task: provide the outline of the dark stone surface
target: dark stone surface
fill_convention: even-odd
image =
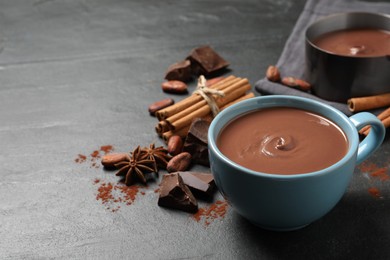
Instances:
[[[230,74],[248,78],[252,85],[263,76],[267,67],[277,61],[286,40],[304,5],[304,1],[273,0],[183,1],[78,0],[74,1],[47,0],[23,1],[0,1],[0,254],[0,259],[201,259],[386,259],[390,258],[390,206],[390,181],[383,181],[370,175],[380,169],[389,176],[390,142],[388,136],[378,152],[358,169],[348,191],[340,203],[324,218],[299,231],[284,233],[271,232],[256,228],[229,208],[224,218],[216,218],[208,226],[194,220],[190,214],[158,207],[157,180],[141,190],[131,205],[121,204],[116,213],[106,208],[118,207],[96,199],[101,182],[119,183],[115,174],[94,165],[90,154],[104,145],[113,145],[116,152],[127,152],[139,145],[147,146],[152,142],[163,144],[154,131],[156,118],[149,116],[148,104],[172,96],[176,101],[185,97],[165,94],[160,87],[166,68],[187,55],[191,49],[208,43],[230,63]],[[367,191],[371,187],[377,187],[382,197],[376,199]],[[87,160],[82,163],[75,163],[78,154],[87,155]],[[195,166],[193,170],[208,171],[205,167]],[[198,206],[205,208],[210,204],[202,201]],[[194,90],[196,82],[191,82],[190,91]],[[214,200],[222,199],[219,193]]]

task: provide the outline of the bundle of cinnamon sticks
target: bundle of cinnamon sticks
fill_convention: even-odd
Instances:
[[[182,137],[185,137],[194,118],[202,118],[211,121],[213,117],[211,113],[211,108],[204,98],[200,95],[194,93],[190,96],[166,108],[160,110],[155,113],[159,121],[155,128],[157,134],[167,142],[172,135],[178,135]],[[219,96],[213,95],[213,98],[220,111],[227,107],[242,100],[254,97],[253,92],[249,92],[251,89],[251,85],[247,79],[233,76],[228,76],[207,87],[223,92],[223,96]]]
[[[366,111],[367,110],[390,106],[390,92],[385,94],[377,95],[373,96],[365,97],[352,98],[348,100],[348,104],[349,108],[352,112]],[[390,127],[390,107],[383,111],[377,116],[379,120],[381,120],[386,129],[387,128]],[[366,126],[359,131],[360,134],[366,135],[370,132],[370,127]]]

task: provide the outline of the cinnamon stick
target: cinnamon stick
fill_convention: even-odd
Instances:
[[[168,107],[164,109],[157,111],[156,114],[157,117],[160,121],[169,117],[203,100],[204,99],[200,96],[195,94],[192,95],[180,101],[175,104]],[[210,86],[210,88],[221,90],[227,86],[229,86],[232,82],[237,81],[240,79],[234,76],[230,76],[225,78]]]
[[[183,138],[186,136],[189,129],[192,121],[189,124],[180,129],[176,130],[169,130],[161,134],[165,142],[167,142],[172,135],[178,135],[182,137]],[[253,92],[248,93],[236,99],[222,107],[221,106],[221,111],[226,108],[240,101],[245,100],[251,98],[255,96]],[[209,114],[205,116],[202,118],[211,121],[212,119],[212,115]]]
[[[224,90],[225,94],[225,97],[217,98],[215,100],[217,104],[218,107],[221,107],[245,94],[247,91],[251,89],[251,87],[248,81],[248,84],[243,85],[237,84],[238,88],[234,85]],[[170,129],[174,130],[176,129],[180,129],[189,124],[190,124],[193,118],[201,117],[205,116],[211,112],[211,111],[210,107],[206,104],[200,108],[181,118],[175,121],[171,122],[167,121],[170,127]]]
[[[177,135],[183,138],[186,136],[190,127],[190,125],[189,125],[182,128],[177,131],[174,131],[170,130],[163,133],[162,136],[163,140],[167,143],[170,137],[174,135]]]
[[[215,77],[207,80],[206,82],[206,86],[209,87],[210,87],[215,84],[223,80],[225,78],[221,76],[222,77]]]
[[[380,121],[381,120],[385,127],[386,128],[390,127],[390,107],[380,113],[377,117]],[[369,132],[371,127],[369,126],[365,126],[358,132],[364,135],[368,135]]]
[[[390,127],[390,116],[382,120],[381,121],[385,128],[386,128]],[[369,134],[371,127],[367,127],[369,128],[362,133],[362,134],[366,136]]]
[[[156,133],[161,137],[163,133],[169,130],[169,126],[165,120],[161,120],[163,121],[159,121],[155,128]]]
[[[377,118],[383,121],[385,118],[390,117],[390,107],[380,113],[377,117],[379,117]]]
[[[172,128],[173,122],[177,121],[198,110],[205,106],[208,106],[206,101],[198,95],[195,95],[200,97],[201,99],[200,101],[195,103],[180,111],[172,115],[167,118],[160,121],[155,128],[156,132],[160,136],[165,132],[171,129],[175,130]],[[215,89],[220,90],[226,95],[228,95],[237,89],[249,84],[248,79],[235,78],[227,82],[226,80],[224,84],[219,85],[215,84]],[[206,114],[209,112],[203,112]]]
[[[156,127],[156,132],[160,135],[165,132],[169,130],[170,130],[170,122],[171,122],[175,121],[192,112],[200,108],[206,104],[206,101],[203,100],[199,102],[173,115],[166,119],[159,121]]]
[[[351,112],[355,112],[373,109],[382,107],[390,105],[390,93],[389,93],[378,95],[373,96],[354,98],[352,98],[347,101],[348,107]]]

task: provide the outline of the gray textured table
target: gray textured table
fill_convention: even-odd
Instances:
[[[0,1],[0,259],[46,259],[50,258],[77,259],[291,259],[352,259],[390,259],[390,186],[388,182],[390,142],[388,137],[378,152],[356,170],[354,178],[342,201],[324,218],[299,231],[284,233],[266,231],[253,226],[227,206],[226,213],[197,219],[186,213],[157,207],[157,181],[139,189],[134,199],[118,188],[111,190],[114,197],[103,200],[99,197],[110,184],[118,187],[118,178],[111,172],[103,170],[94,151],[102,156],[101,146],[112,145],[117,152],[129,151],[138,145],[163,144],[154,131],[156,119],[148,115],[147,106],[154,101],[170,96],[177,101],[183,97],[164,94],[160,88],[166,66],[185,57],[192,48],[208,43],[231,63],[229,74],[248,78],[252,84],[262,77],[267,66],[275,63],[292,28],[304,5],[304,1],[204,1],[102,1],[77,0],[73,1],[36,0],[32,1]],[[202,201],[199,206],[206,210],[214,204]],[[209,170],[197,165],[194,170]],[[215,201],[224,199],[217,193]]]

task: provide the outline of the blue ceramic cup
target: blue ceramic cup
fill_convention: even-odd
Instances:
[[[364,112],[348,117],[336,109],[325,104],[310,99],[298,97],[273,95],[257,97],[240,102],[225,109],[216,116],[210,126],[208,134],[209,154],[211,169],[217,186],[222,194],[236,211],[254,224],[267,229],[284,231],[299,229],[319,219],[331,210],[339,201],[348,187],[356,165],[368,158],[382,143],[385,135],[384,125],[372,114]],[[344,157],[334,164],[321,170],[309,173],[288,175],[271,174],[254,171],[239,165],[228,158],[218,149],[216,142],[219,134],[225,125],[235,118],[250,111],[274,107],[288,107],[306,110],[323,116],[334,122],[343,130],[348,140],[348,150]],[[367,125],[371,125],[371,131],[363,141],[359,142],[358,130]]]

